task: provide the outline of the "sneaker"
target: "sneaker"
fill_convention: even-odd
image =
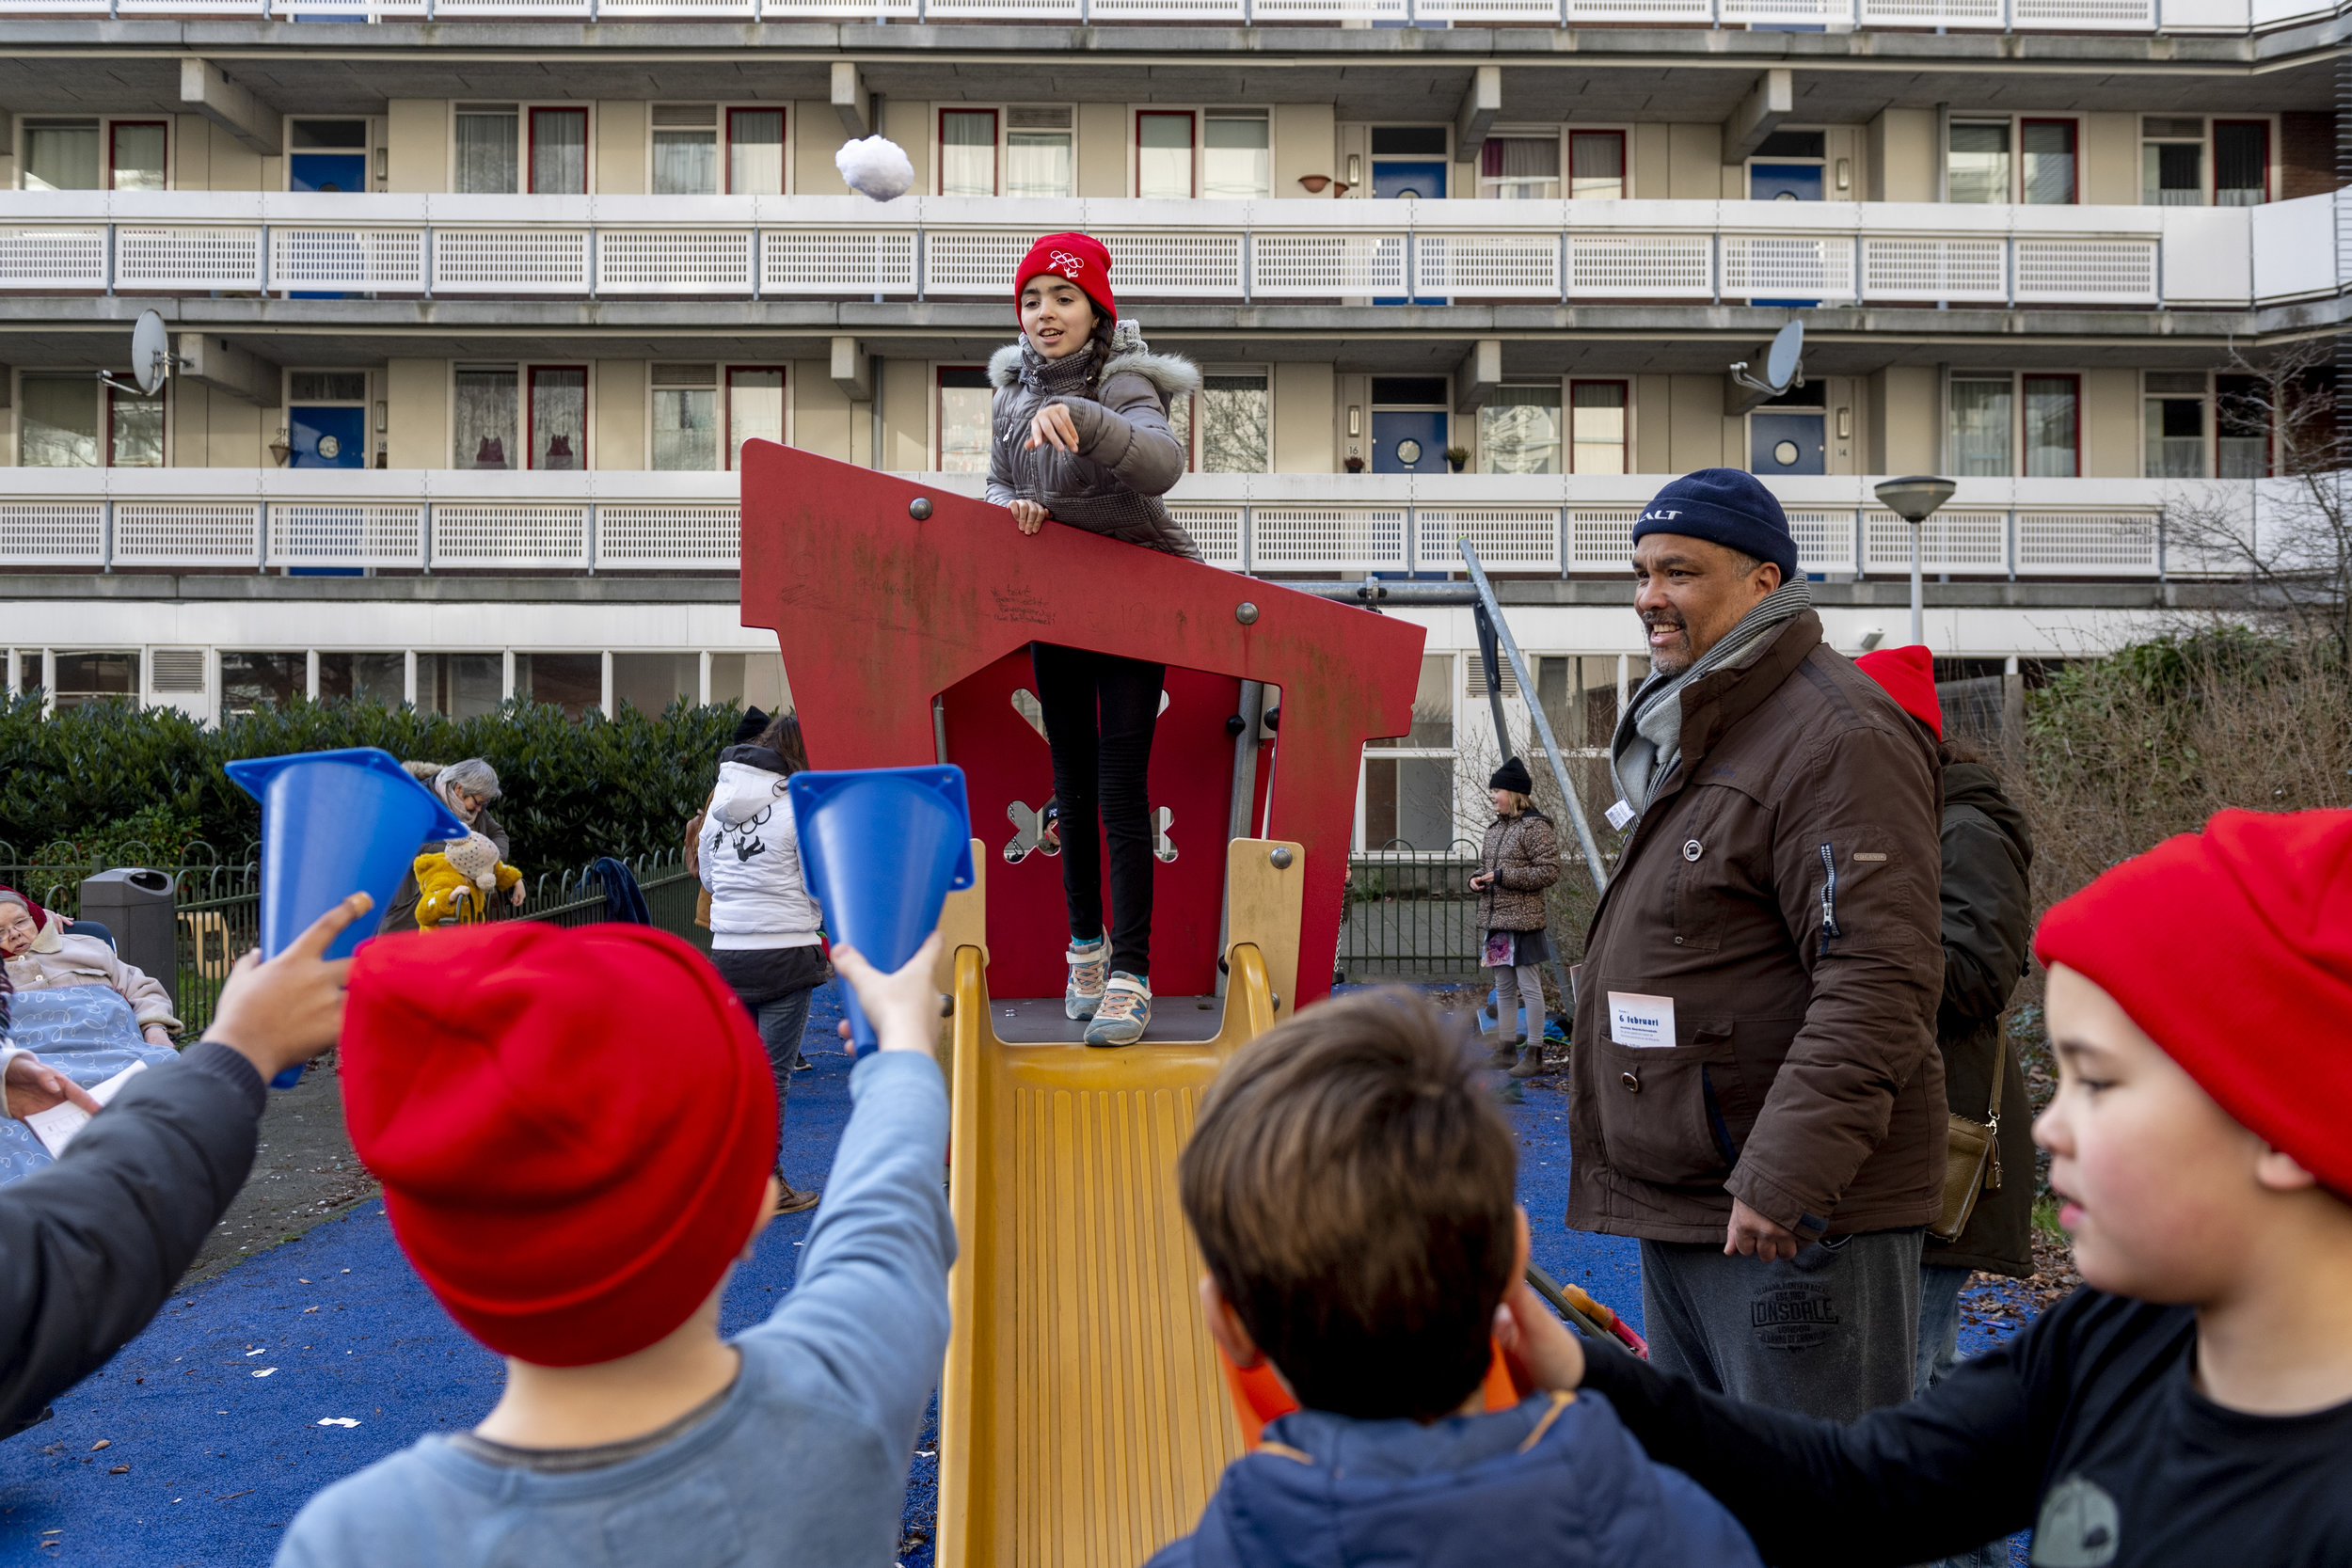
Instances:
[[[781,1191],[777,1212],[778,1216],[804,1212],[817,1206],[820,1200],[820,1194],[815,1189],[793,1189],[779,1172],[777,1178]]]
[[[1071,944],[1066,953],[1069,970],[1065,997],[1066,1016],[1072,1020],[1089,1020],[1094,1017],[1104,997],[1107,968],[1107,946],[1104,939],[1099,936],[1090,942]]]
[[[1124,1046],[1141,1040],[1151,1018],[1151,994],[1148,982],[1121,972],[1111,974],[1084,1038],[1088,1046]]]
[[[796,1053],[795,1058],[790,1065],[790,1070],[797,1071],[812,1070],[813,1065],[804,1054]]]

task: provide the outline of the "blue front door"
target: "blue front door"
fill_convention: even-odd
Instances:
[[[1823,200],[1823,168],[1817,164],[1787,164],[1755,163],[1748,166],[1752,200]]]
[[[1376,473],[1446,473],[1445,451],[1448,418],[1443,410],[1375,410],[1373,415],[1372,470]]]
[[[1824,473],[1825,416],[1820,413],[1756,413],[1750,415],[1752,472],[1768,477],[1778,475],[1819,475]]]
[[[1375,199],[1442,199],[1446,195],[1447,166],[1442,161],[1410,162],[1375,162],[1373,191]],[[1408,275],[1408,296],[1375,298],[1375,305],[1399,305],[1408,303],[1411,285]],[[1420,304],[1443,304],[1441,299],[1422,299]]]
[[[289,408],[289,467],[366,468],[364,406],[306,406],[298,405]]]
[[[362,152],[298,152],[290,153],[289,189],[298,192],[336,192],[358,193],[366,191],[366,154]]]

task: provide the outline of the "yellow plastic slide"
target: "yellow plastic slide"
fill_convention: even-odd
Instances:
[[[1231,1053],[1286,1015],[1295,995],[1305,857],[1299,845],[1240,839],[1229,845],[1228,993],[1214,1038],[1103,1050],[1073,1043],[1007,1044],[987,991],[984,884],[953,895],[942,919],[948,949],[942,988],[953,996],[951,1202],[961,1245],[949,1290],[954,1323],[942,1386],[938,1562],[945,1568],[1134,1568],[1164,1543],[1190,1530],[1240,1440],[1196,1295],[1200,1264],[1176,1199],[1175,1164],[1203,1090]]]

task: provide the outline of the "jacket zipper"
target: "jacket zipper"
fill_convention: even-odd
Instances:
[[[1824,869],[1825,879],[1821,894],[1821,933],[1819,955],[1826,956],[1830,941],[1843,935],[1837,920],[1836,905],[1836,860],[1833,846],[1824,842],[1818,847]]]

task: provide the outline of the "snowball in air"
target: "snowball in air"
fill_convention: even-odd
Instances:
[[[880,135],[848,141],[836,153],[835,164],[848,186],[875,200],[886,202],[905,194],[913,184],[914,173],[908,154],[899,146]]]

